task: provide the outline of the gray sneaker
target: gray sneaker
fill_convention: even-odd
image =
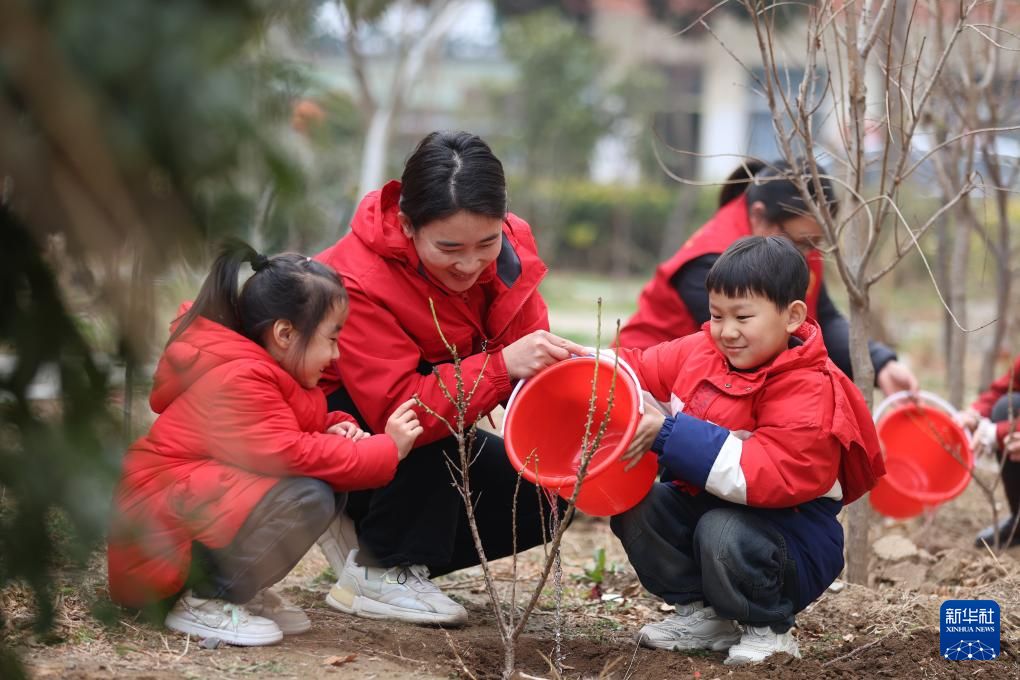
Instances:
[[[758,627],[745,624],[738,644],[730,647],[728,657],[724,662],[727,665],[741,665],[761,662],[773,654],[779,652],[784,652],[796,658],[800,658],[798,643],[790,631],[783,633],[776,633],[768,626]]]
[[[289,602],[277,593],[268,589],[264,589],[256,594],[245,606],[252,615],[268,619],[275,622],[284,635],[291,635],[304,633],[311,629],[311,621],[302,609]]]
[[[741,640],[741,631],[736,622],[719,617],[712,607],[705,607],[701,601],[686,605],[676,605],[676,614],[660,622],[644,625],[637,634],[636,639],[640,644],[646,647],[676,651],[703,649],[715,651],[724,651]]]
[[[468,614],[463,607],[445,595],[428,578],[428,570],[424,565],[384,568],[359,565],[356,561],[358,550],[353,548],[349,553],[342,573],[326,597],[326,604],[339,611],[370,619],[390,619],[412,623],[454,626],[466,623]]]

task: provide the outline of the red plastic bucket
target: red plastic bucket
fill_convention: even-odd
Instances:
[[[913,517],[956,497],[965,489],[971,477],[973,455],[966,435],[953,419],[954,408],[933,394],[921,392],[916,402],[907,391],[889,396],[876,410],[875,421],[885,457],[886,473],[870,493],[871,504],[882,515],[900,519]]]
[[[575,357],[550,366],[518,385],[508,404],[503,425],[503,434],[509,460],[524,478],[568,500],[573,494],[582,451],[582,444],[597,360],[596,406],[591,432],[593,439],[606,412],[613,373],[613,358],[607,353],[598,360],[593,357]],[[626,511],[641,501],[651,488],[658,471],[655,454],[647,454],[632,470],[624,471],[625,463],[619,459],[632,439],[643,412],[641,389],[632,371],[621,360],[617,372],[613,403],[605,433],[590,462],[576,502],[577,509],[591,515],[610,516]]]

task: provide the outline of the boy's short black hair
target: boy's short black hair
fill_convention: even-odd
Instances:
[[[805,300],[809,279],[809,272],[805,258],[789,239],[779,236],[748,236],[736,241],[725,250],[710,269],[706,279],[706,290],[732,297],[739,297],[756,294],[763,296],[775,304],[780,310],[797,300]]]

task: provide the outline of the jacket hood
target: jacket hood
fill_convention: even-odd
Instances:
[[[384,258],[402,260],[417,268],[418,258],[415,249],[403,231],[398,219],[401,183],[395,180],[387,183],[380,189],[369,193],[363,198],[356,211],[351,223],[351,230],[369,249]]]
[[[275,366],[276,362],[261,346],[220,324],[200,316],[172,343],[165,349],[156,367],[150,399],[150,406],[154,412],[161,413],[177,398],[201,377],[218,366],[241,359],[271,362]],[[171,333],[180,321],[180,316],[171,325]],[[191,304],[185,304],[180,309],[181,316]]]

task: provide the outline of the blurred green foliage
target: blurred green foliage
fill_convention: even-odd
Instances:
[[[133,378],[163,340],[164,318],[154,334],[154,286],[171,264],[204,255],[208,244],[226,235],[242,236],[270,252],[334,231],[333,204],[305,201],[307,194],[356,172],[342,159],[315,175],[314,148],[340,148],[359,134],[347,120],[353,105],[341,96],[322,103],[324,116],[296,122],[293,105],[310,90],[302,68],[279,56],[287,51],[273,47],[274,31],[308,27],[318,2],[182,0],[12,0],[0,4],[0,360],[0,588],[14,581],[30,585],[35,597],[36,629],[44,632],[53,622],[53,570],[67,559],[82,563],[102,542],[113,485],[128,437]],[[3,632],[0,638],[0,678],[24,676]],[[41,400],[31,390],[49,370],[59,376]]]

